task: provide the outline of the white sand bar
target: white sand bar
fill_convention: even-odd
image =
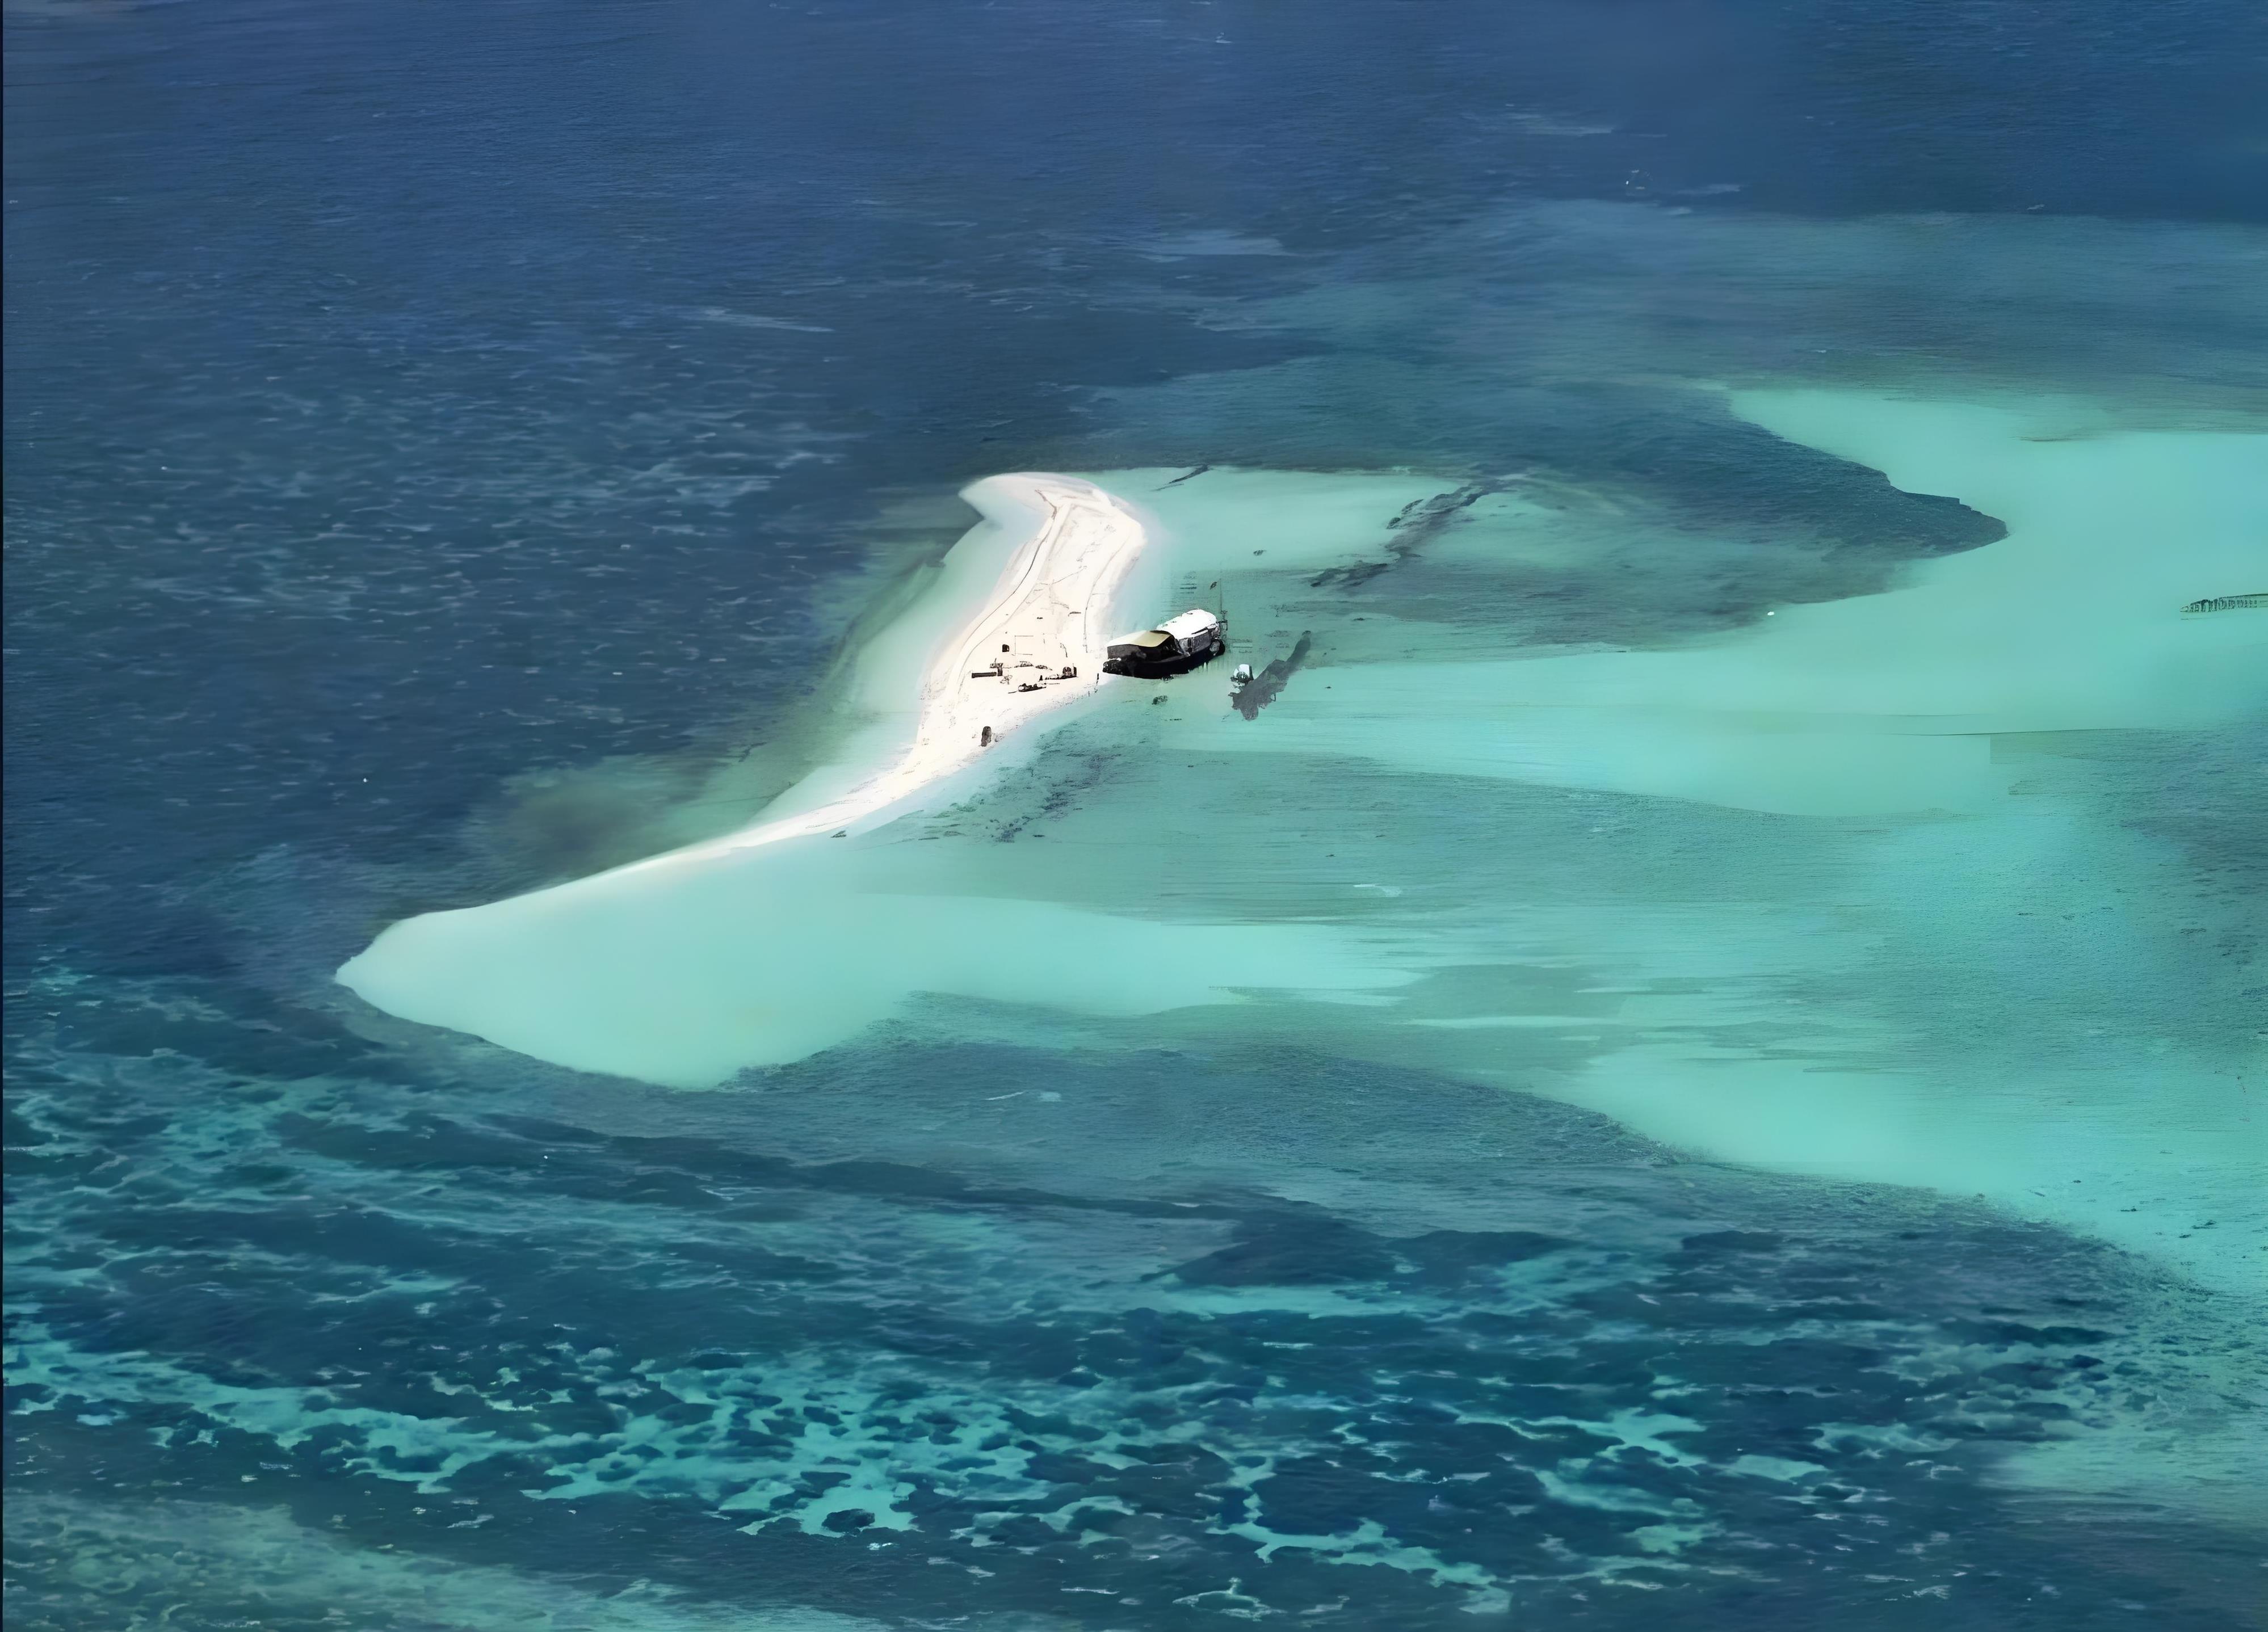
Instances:
[[[722,838],[632,865],[643,870],[785,840],[863,827],[976,762],[994,743],[1100,687],[1114,599],[1148,540],[1143,524],[1125,505],[1093,482],[1057,474],[1022,474],[987,477],[962,495],[993,522],[1026,518],[1031,530],[1015,547],[990,595],[971,618],[940,642],[921,674],[913,739],[899,759],[815,807],[778,816]]]
[[[1150,539],[1134,511],[1090,482],[1027,474],[984,480],[963,494],[985,518],[948,555],[924,597],[865,650],[847,686],[849,713],[865,717],[845,764],[823,767],[776,802],[765,820],[727,836],[504,901],[423,915],[394,924],[338,972],[338,980],[375,1007],[406,1019],[468,1033],[547,1061],[687,1087],[722,1082],[740,1069],[796,1060],[847,1040],[923,991],[1095,1014],[1132,1015],[1225,1001],[1255,983],[1338,992],[1382,984],[1366,960],[1335,943],[1316,949],[1312,929],[1214,924],[1197,932],[1098,915],[1042,901],[982,900],[883,878],[868,847],[828,835],[889,822],[926,798],[949,798],[997,744],[1096,694],[1117,590]]]

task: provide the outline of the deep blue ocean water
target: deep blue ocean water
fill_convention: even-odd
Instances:
[[[878,539],[933,551],[966,524],[952,489],[992,470],[1219,464],[1544,473],[1638,494],[1678,526],[1742,518],[1756,548],[1668,585],[1573,567],[1533,614],[1536,638],[1644,640],[1741,626],[1771,602],[1865,592],[1911,562],[1989,542],[1990,519],[1706,414],[1647,372],[1652,349],[1679,348],[1678,369],[2112,392],[2145,422],[2204,424],[2258,401],[2268,359],[2254,247],[2268,207],[2263,15],[2244,4],[114,4],[55,0],[6,12],[7,1040],[10,1290],[8,1616],[22,1627],[171,1626],[1447,1626],[2227,1627],[2257,1623],[2259,1532],[2162,1507],[2075,1509],[1994,1481],[1999,1459],[2214,1368],[2211,1311],[2110,1248],[1925,1195],[1697,1164],[1548,1101],[1276,1048],[1117,1056],[883,1035],[716,1094],[681,1095],[457,1049],[355,1010],[328,974],[387,923],[622,860],[711,767],[764,740],[841,645]],[[1270,1177],[1345,1160],[1349,1185],[1422,1189],[1461,1226],[1388,1228]],[[2248,827],[2231,795],[2146,761],[2179,794],[2161,823],[2234,855]],[[1916,261],[1874,217],[1962,217],[1956,239]],[[1766,247],[1672,248],[1656,228],[1698,217]],[[1242,1183],[1171,1177],[1189,1139]],[[1027,1090],[1070,1107],[1036,1124],[998,1102]]]

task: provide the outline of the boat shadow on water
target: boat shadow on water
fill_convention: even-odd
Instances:
[[[1260,711],[1278,698],[1292,675],[1303,665],[1311,651],[1312,636],[1310,631],[1303,631],[1287,656],[1271,660],[1257,674],[1233,684],[1232,704],[1246,720],[1256,719]]]

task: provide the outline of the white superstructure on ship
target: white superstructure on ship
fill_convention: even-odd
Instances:
[[[1160,676],[1185,672],[1226,651],[1225,629],[1219,614],[1201,607],[1189,610],[1167,620],[1152,629],[1115,640],[1108,646],[1106,669],[1110,673],[1137,676]]]

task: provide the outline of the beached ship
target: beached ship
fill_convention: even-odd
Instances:
[[[1152,629],[1111,642],[1107,648],[1106,673],[1141,678],[1163,678],[1192,670],[1226,651],[1225,633],[1220,617],[1207,609],[1193,608],[1169,619]]]

